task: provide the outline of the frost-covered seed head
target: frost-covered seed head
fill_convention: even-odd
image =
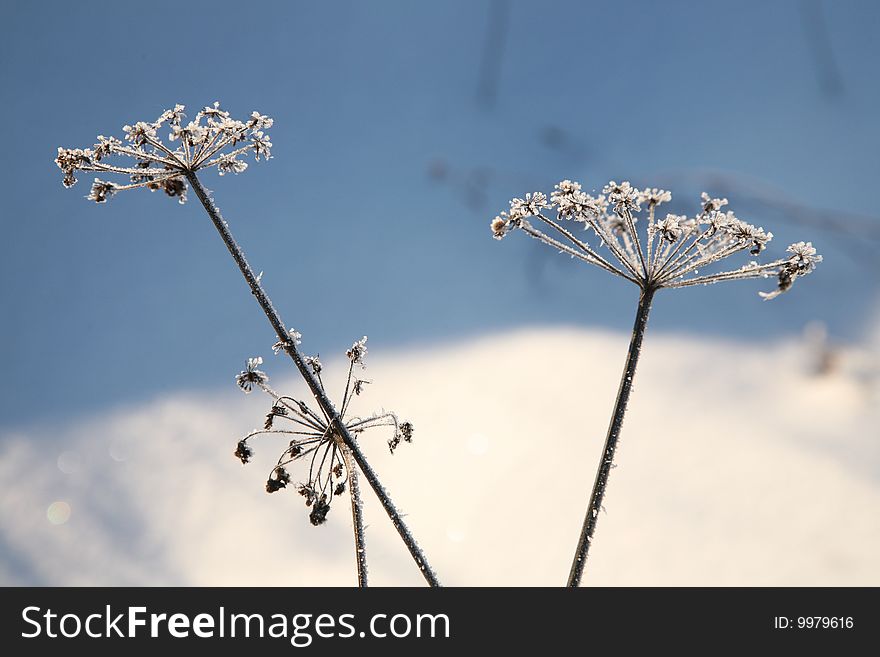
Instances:
[[[264,483],[266,491],[272,493],[289,486],[292,477],[287,467],[300,461],[307,461],[303,470],[308,475],[306,480],[296,485],[296,491],[305,498],[311,523],[318,525],[326,520],[334,498],[349,490],[348,481],[352,473],[348,471],[349,449],[338,428],[321,410],[313,411],[305,401],[277,393],[267,385],[268,377],[258,369],[262,362],[261,358],[252,358],[247,361],[246,369],[237,376],[238,384],[248,391],[256,384],[272,399],[272,405],[266,415],[262,430],[253,431],[238,442],[234,455],[244,463],[249,463],[253,454],[249,441],[266,434],[276,434],[284,437],[287,444]],[[388,427],[396,440],[410,442],[413,434],[412,423],[401,423],[394,413],[384,411],[367,416],[350,416],[349,407],[353,397],[361,394],[368,381],[354,377],[352,369],[355,363],[363,365],[366,354],[366,336],[354,343],[348,353],[351,363],[339,412],[343,425],[350,435],[359,437],[375,428]],[[306,357],[305,360],[317,375],[322,369],[317,357]],[[301,335],[292,329],[289,333],[292,341],[299,343]],[[316,382],[323,392],[324,384],[319,375]]]
[[[810,242],[800,242],[789,246],[790,256],[764,264],[752,264],[710,274],[703,271],[742,251],[759,256],[774,237],[772,233],[736,217],[732,211],[720,211],[729,201],[702,193],[699,212],[693,216],[667,214],[665,218],[656,221],[654,211],[657,206],[671,200],[671,192],[650,187],[640,191],[627,182],[611,182],[603,188],[603,195],[595,198],[583,193],[580,183],[565,179],[555,186],[548,203],[545,195],[535,192],[511,201],[509,214],[501,213],[492,220],[490,227],[495,238],[500,239],[515,228],[565,254],[625,278],[643,288],[683,287],[732,280],[776,276],[780,283],[778,291],[761,294],[765,298],[772,298],[789,289],[796,278],[811,272],[821,260]],[[591,246],[585,237],[576,235],[566,227],[564,221],[571,219],[583,222],[595,235],[597,242]],[[650,210],[645,237],[640,234],[637,215],[644,205]],[[555,219],[539,213],[544,208],[556,209]],[[388,443],[393,451],[397,443],[393,439]]]
[[[165,110],[154,123],[141,121],[123,127],[124,139],[99,135],[92,149],[59,149],[55,162],[63,174],[62,182],[67,188],[76,184],[76,171],[98,172],[120,175],[128,180],[125,184],[99,181],[87,198],[102,204],[115,192],[141,187],[162,191],[182,203],[186,201],[186,176],[199,170],[216,166],[220,175],[242,173],[248,166],[242,158],[251,152],[257,161],[271,158],[272,141],[264,131],[273,125],[272,119],[254,111],[246,121],[233,120],[216,102],[197,113],[192,121],[183,123],[184,105]],[[167,126],[167,143],[163,142],[160,130]],[[135,160],[133,164],[124,162],[125,158]]]

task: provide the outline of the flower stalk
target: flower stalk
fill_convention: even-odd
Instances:
[[[517,230],[569,257],[598,267],[639,287],[640,299],[625,365],[602,453],[569,574],[567,585],[575,588],[581,582],[607,487],[631,391],[654,294],[662,288],[679,288],[737,280],[777,278],[777,289],[759,293],[762,299],[770,300],[790,290],[795,280],[811,273],[822,259],[810,242],[793,243],[786,251],[791,255],[763,264],[753,261],[738,268],[725,271],[712,271],[722,260],[745,251],[755,257],[763,252],[774,235],[736,217],[734,213],[720,211],[729,201],[702,194],[701,210],[693,217],[670,214],[661,219],[656,214],[657,208],[673,199],[669,191],[653,188],[638,190],[628,182],[609,182],[596,197],[583,192],[579,183],[565,180],[557,184],[549,199],[543,192],[534,192],[511,200],[509,210],[500,213],[489,223],[493,237],[499,241]],[[647,226],[642,236],[637,227],[638,215],[645,206],[647,210]],[[555,218],[543,213],[555,210]],[[600,247],[608,252],[603,256]]]
[[[256,161],[271,159],[272,142],[264,130],[272,127],[274,120],[255,111],[244,121],[234,120],[217,102],[198,111],[194,119],[186,124],[183,104],[163,112],[155,122],[139,122],[124,126],[124,140],[99,135],[93,148],[59,148],[55,162],[63,174],[63,185],[69,188],[76,184],[78,171],[122,176],[127,181],[122,184],[95,178],[88,199],[101,204],[119,192],[141,188],[162,192],[184,204],[189,186],[194,190],[279,339],[274,348],[289,354],[321,409],[319,414],[303,406],[290,406],[289,398],[278,397],[264,384],[268,377],[257,369],[262,358],[249,359],[247,369],[236,378],[245,393],[258,386],[277,399],[267,419],[266,431],[257,431],[240,441],[234,454],[247,464],[252,452],[247,440],[254,435],[269,432],[275,413],[288,417],[309,431],[281,431],[275,432],[307,436],[293,439],[267,482],[267,493],[285,488],[291,479],[283,466],[308,453],[322,453],[316,477],[311,469],[308,483],[299,489],[311,509],[310,520],[316,525],[324,523],[335,490],[343,491],[347,481],[352,487],[352,507],[359,585],[366,586],[366,562],[357,469],[363,473],[426,581],[432,586],[440,586],[437,577],[355,440],[355,435],[375,426],[395,426],[394,437],[388,441],[392,451],[402,441],[412,440],[412,423],[398,423],[395,414],[388,413],[346,423],[342,420],[351,394],[347,385],[341,411],[337,410],[323,389],[318,358],[305,356],[297,348],[299,334],[286,328],[211,197],[197,176],[199,170],[216,167],[219,175],[238,174],[249,168],[244,156],[251,153]],[[366,337],[347,352],[351,362],[363,364]],[[167,146],[159,135],[161,129],[169,129]],[[359,394],[364,381],[357,380],[353,392]],[[115,163],[119,158],[134,160],[133,165]]]
[[[231,232],[218,207],[194,171],[186,171],[185,175],[190,185],[202,204],[260,306],[278,337],[280,349],[288,354],[304,379],[310,391],[328,419],[333,431],[337,433],[379,500],[424,578],[430,586],[440,586],[439,581],[424,554],[350,432],[312,370],[307,364],[297,345],[265,291]],[[359,558],[359,576],[360,580],[360,562]]]
[[[575,553],[571,567],[567,587],[579,587],[583,575],[589,550],[597,523],[611,470],[614,466],[614,459],[634,379],[655,290],[649,287],[641,292],[627,355],[600,462],[596,475]]]

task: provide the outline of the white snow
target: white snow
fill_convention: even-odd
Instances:
[[[831,374],[812,374],[813,353],[798,339],[761,344],[652,332],[649,327],[621,442],[586,571],[586,585],[880,585],[880,399],[870,351],[842,351]],[[348,504],[335,503],[325,527],[311,527],[301,498],[290,490],[267,496],[262,485],[284,444],[274,437],[255,444],[255,462],[243,467],[231,454],[239,437],[262,422],[270,399],[256,394],[245,397],[232,385],[219,391],[199,391],[124,408],[57,427],[36,423],[22,431],[1,431],[0,488],[0,584],[352,585],[356,583]],[[374,384],[357,401],[356,413],[387,407],[415,424],[415,439],[389,456],[382,430],[368,432],[360,442],[445,584],[560,585],[566,578],[623,364],[626,335],[559,327],[529,329],[450,344],[395,351],[372,348],[367,374]],[[363,481],[371,582],[389,585],[421,585],[420,576]],[[282,355],[264,365],[279,391],[303,391]],[[341,357],[325,364],[326,381],[341,390],[348,363]]]

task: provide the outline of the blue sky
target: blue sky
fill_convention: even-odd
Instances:
[[[460,2],[248,2],[159,2],[17,3],[6,8],[0,42],[7,155],[0,165],[5,204],[0,245],[1,341],[6,374],[0,383],[0,426],[24,424],[38,418],[54,421],[179,389],[230,384],[247,355],[267,354],[274,338],[195,198],[184,207],[154,193],[126,193],[99,207],[84,200],[89,180],[65,191],[53,161],[56,146],[90,146],[96,134],[120,134],[122,124],[153,118],[178,101],[194,109],[219,99],[237,117],[256,109],[275,118],[273,159],[237,177],[204,177],[286,321],[304,334],[306,350],[334,354],[365,333],[379,346],[428,344],[522,325],[579,324],[626,330],[634,310],[635,290],[595,269],[580,267],[523,239],[493,242],[486,224],[509,198],[572,177],[592,189],[612,178],[671,188],[677,209],[692,212],[700,190],[726,194],[738,214],[776,233],[771,254],[795,240],[811,239],[827,257],[818,273],[773,303],[760,302],[754,281],[662,294],[650,328],[766,339],[799,331],[810,320],[825,321],[835,339],[855,340],[878,308],[876,190],[879,171],[877,4],[870,2]]]

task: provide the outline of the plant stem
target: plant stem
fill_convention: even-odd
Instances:
[[[368,587],[365,536],[363,520],[363,511],[359,483],[358,473],[347,450],[343,447],[343,455],[348,473],[349,488],[355,544],[355,550],[358,578],[358,587],[363,588]]]
[[[589,550],[600,512],[624,418],[634,378],[653,297],[656,290],[652,287],[646,287],[641,293],[626,361],[604,447],[602,458],[597,472],[584,522],[571,568],[567,586],[572,587],[580,586]]]
[[[284,348],[305,380],[312,394],[327,416],[331,425],[341,438],[378,498],[423,576],[430,586],[440,586],[439,582],[421,550],[381,483],[321,385],[307,364],[276,310],[247,261],[244,253],[235,240],[218,207],[193,171],[187,171],[186,177],[211,219],[240,270],[257,301],[276,333]]]

